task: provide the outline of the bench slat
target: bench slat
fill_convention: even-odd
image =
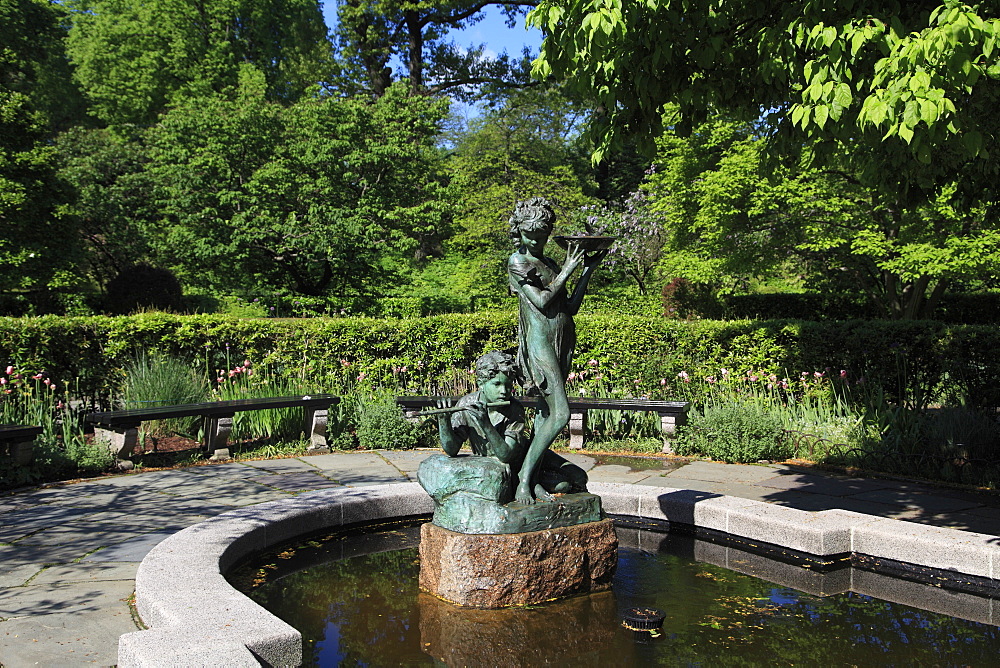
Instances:
[[[570,410],[600,409],[605,410],[620,410],[641,411],[665,413],[686,413],[691,405],[687,402],[635,399],[600,398],[595,397],[568,397]],[[396,397],[396,402],[401,406],[408,408],[418,408],[431,407],[436,404],[437,397],[411,396]],[[535,396],[524,396],[515,398],[527,407],[537,407],[541,399]]]
[[[0,439],[4,440],[26,438],[39,436],[43,431],[42,426],[34,426],[11,424],[0,424]]]
[[[101,425],[124,424],[138,425],[141,421],[191,416],[226,417],[242,411],[291,407],[327,407],[340,402],[340,396],[325,394],[246,399],[134,409],[115,411],[94,412],[87,415],[86,421]]]

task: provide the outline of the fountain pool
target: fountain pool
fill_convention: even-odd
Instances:
[[[682,535],[619,527],[619,563],[613,590],[532,607],[495,610],[462,609],[417,590],[419,529],[411,522],[372,530],[341,532],[286,544],[257,557],[232,572],[229,580],[253,600],[302,632],[305,666],[377,665],[520,666],[555,665],[635,666],[656,665],[991,665],[1000,653],[1000,628],[921,609],[921,602],[943,595],[941,590],[896,579],[842,564],[819,573],[797,559],[775,560],[749,551]],[[620,623],[625,612],[635,607],[657,607],[667,615],[658,635],[627,630]],[[898,598],[901,591],[908,591],[909,604],[877,598],[878,594]],[[756,577],[725,568],[727,563],[762,576]],[[955,603],[962,597],[971,605],[970,595],[948,592]]]
[[[756,553],[742,550],[735,544],[704,543],[690,549],[695,560],[755,574],[775,584],[818,596],[849,592],[905,604],[918,603],[920,608],[986,624],[976,632],[987,635],[1000,619],[1000,603],[975,593],[1000,595],[1000,538],[839,510],[810,512],[750,500],[688,490],[610,483],[591,483],[591,491],[601,496],[605,511],[613,516],[669,525],[671,530],[687,527],[728,536]],[[232,587],[225,577],[240,561],[284,543],[322,532],[335,532],[357,525],[428,515],[434,510],[432,501],[416,482],[399,484],[324,490],[230,511],[190,527],[162,541],[143,559],[136,577],[135,610],[148,629],[120,636],[118,666],[214,665],[258,667],[263,662],[278,666],[298,666],[304,658],[302,633]],[[632,542],[622,539],[623,547],[658,555],[662,534],[639,530]],[[800,565],[778,562],[769,573],[758,572],[759,553],[778,550],[801,561]],[[940,585],[931,587],[908,580],[886,579],[886,571]],[[825,571],[842,561],[865,567]]]

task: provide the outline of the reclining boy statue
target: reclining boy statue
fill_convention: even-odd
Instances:
[[[445,454],[431,456],[419,466],[418,480],[436,502],[434,524],[465,533],[510,533],[536,529],[516,519],[510,525],[511,513],[503,508],[513,500],[519,482],[516,478],[528,449],[530,435],[526,433],[524,406],[512,396],[518,366],[515,356],[502,352],[490,352],[476,361],[477,390],[460,398],[454,406],[451,399],[438,399],[438,409],[456,409],[438,416],[439,437]],[[534,493],[540,501],[555,501],[557,495],[586,492],[587,475],[582,469],[547,448],[539,464]],[[459,451],[467,441],[473,456],[460,456]],[[545,513],[540,508],[533,516],[540,517]]]

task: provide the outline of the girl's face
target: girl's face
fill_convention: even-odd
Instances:
[[[543,249],[548,239],[550,232],[551,231],[544,227],[529,230],[521,229],[521,242],[530,252],[540,253]]]

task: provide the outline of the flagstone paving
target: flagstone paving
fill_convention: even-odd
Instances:
[[[419,464],[435,450],[335,453],[260,461],[222,463],[167,471],[145,472],[49,486],[0,496],[0,667],[112,665],[117,661],[117,636],[137,629],[128,606],[138,564],[157,543],[180,529],[236,507],[289,497],[304,491],[341,486],[348,487],[413,481]],[[1000,496],[910,482],[845,476],[781,465],[735,465],[698,461],[669,460],[655,461],[572,452],[563,455],[586,470],[593,481],[631,483],[655,487],[689,489],[708,494],[725,494],[808,510],[838,508],[1000,536]]]

